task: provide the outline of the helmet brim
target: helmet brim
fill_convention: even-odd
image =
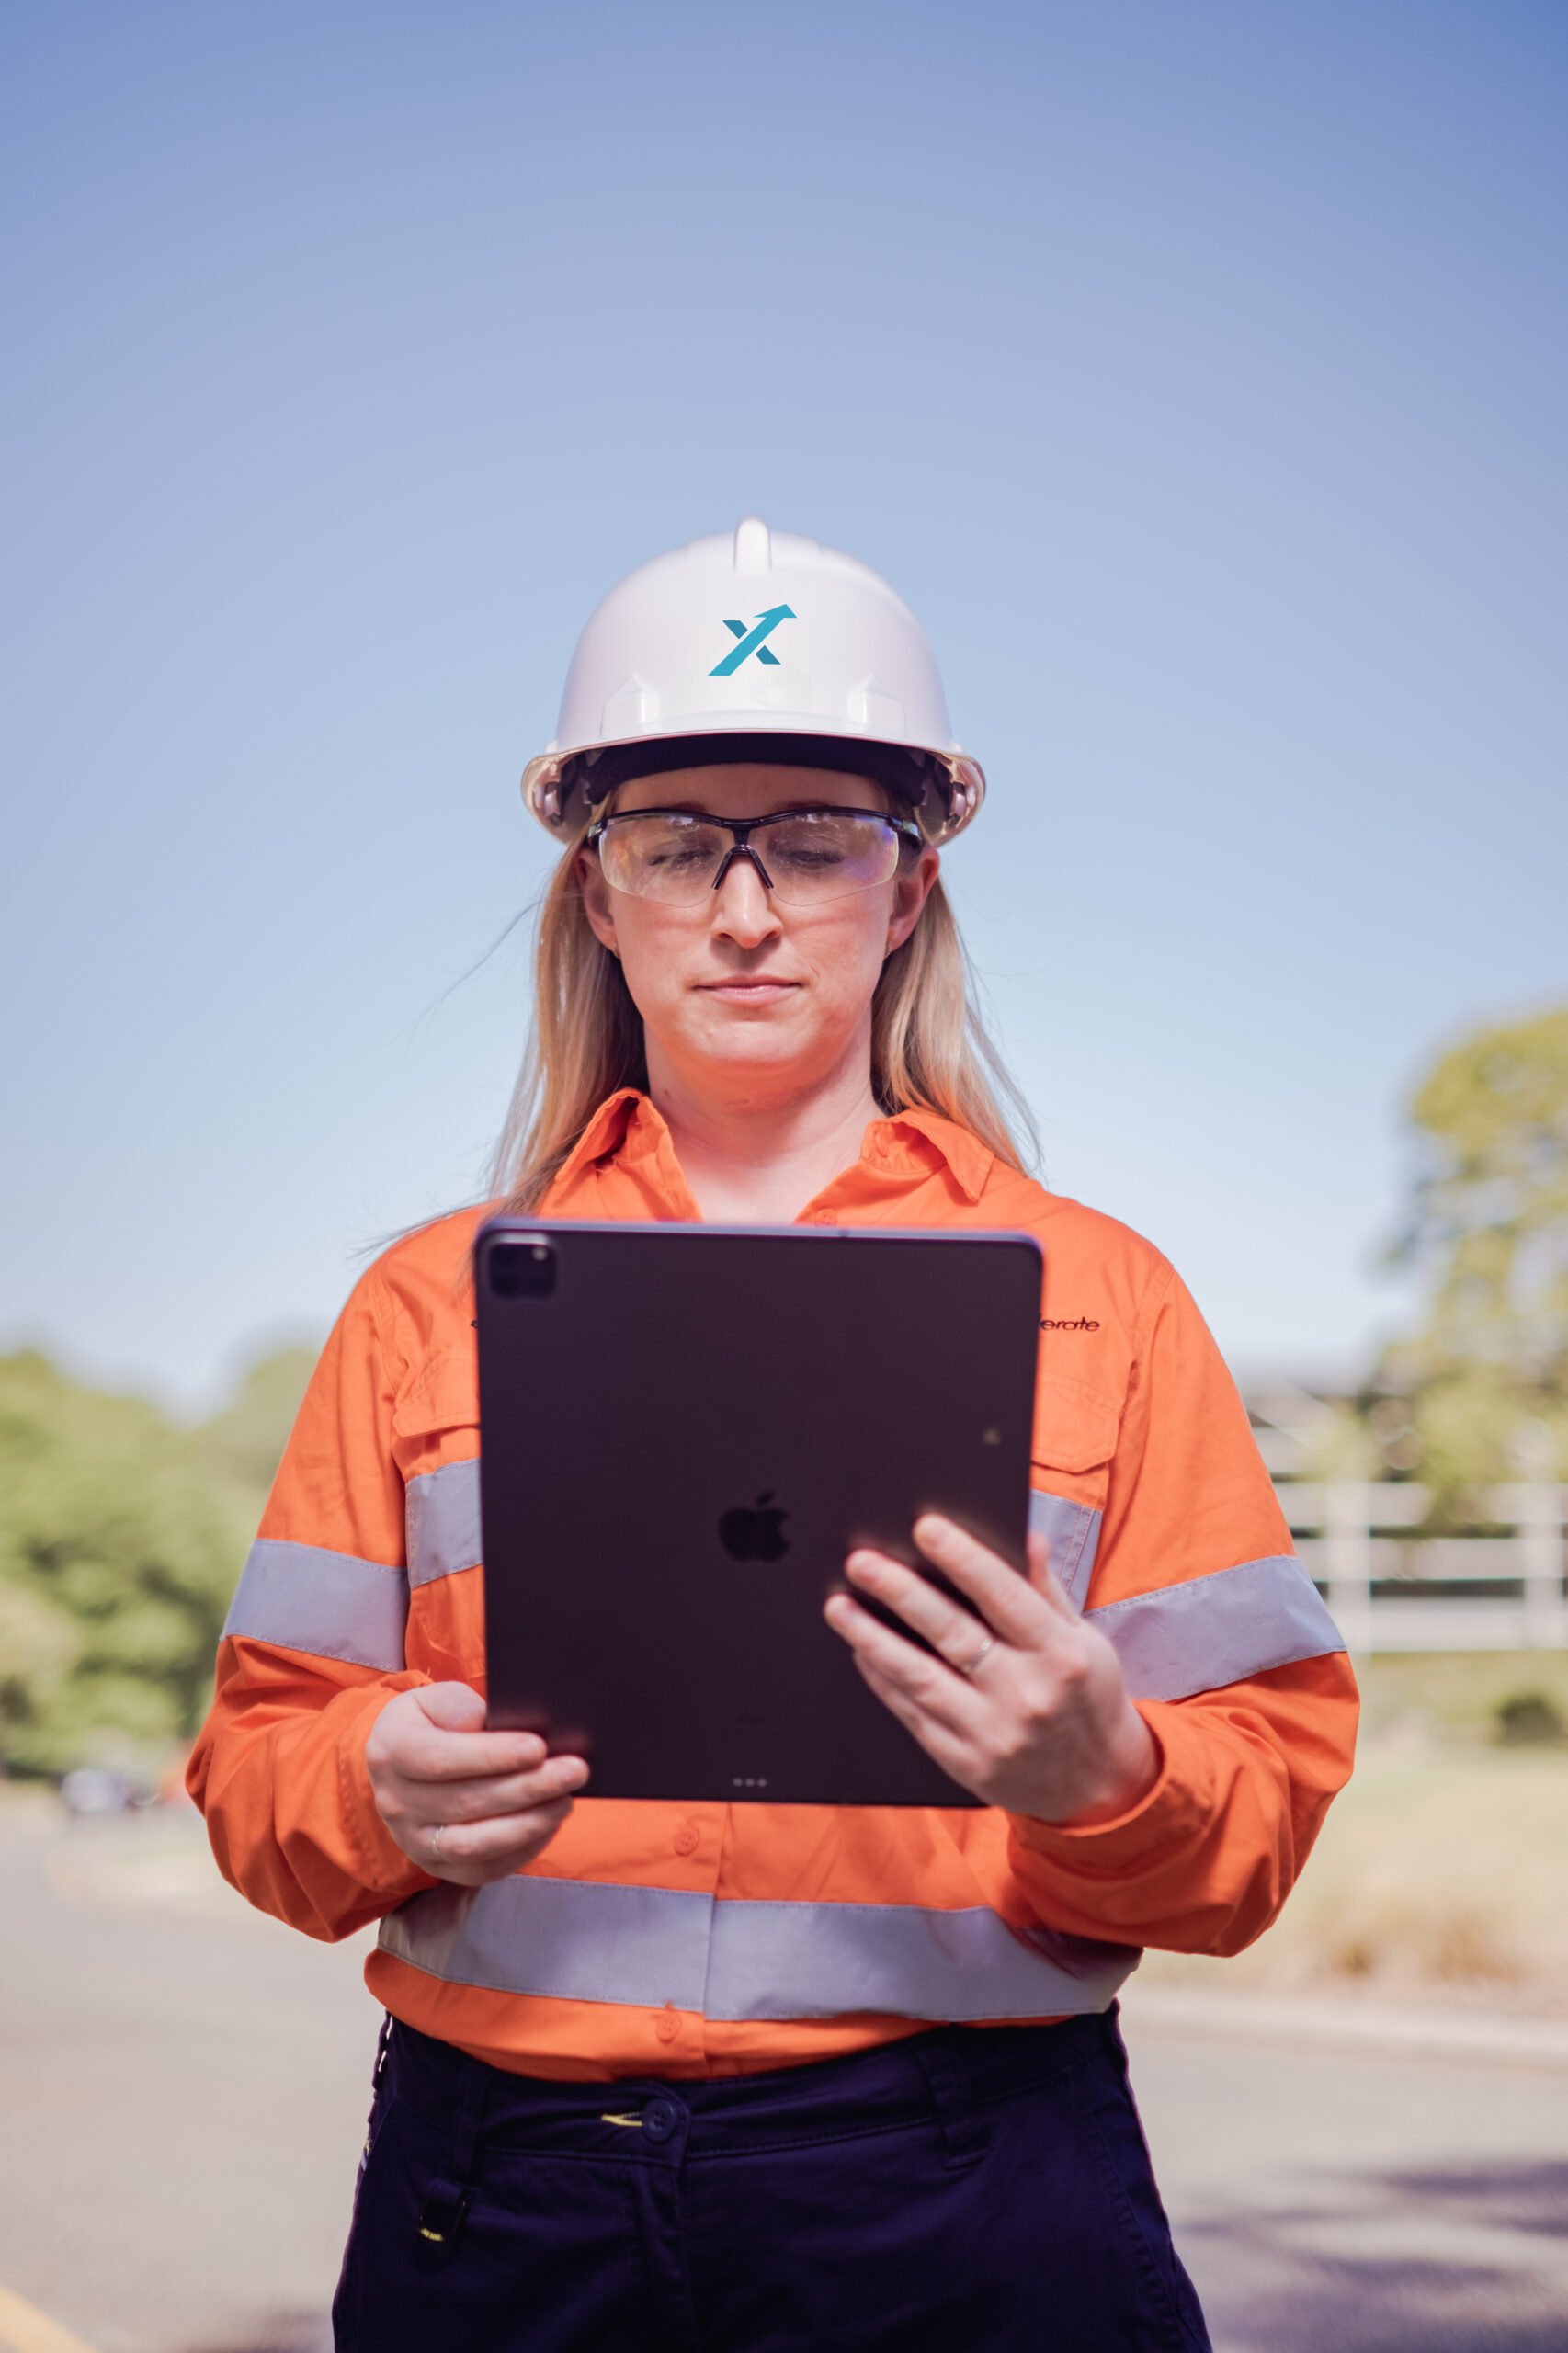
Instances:
[[[937,845],[951,840],[972,819],[984,795],[984,771],[969,756],[882,739],[790,727],[786,723],[764,732],[697,724],[654,737],[638,736],[547,753],[530,761],[522,777],[523,796],[533,815],[558,835],[567,830],[574,805],[592,807],[634,778],[702,766],[750,762],[796,766],[865,776],[894,794],[914,814],[927,840]]]

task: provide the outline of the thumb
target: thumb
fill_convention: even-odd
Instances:
[[[456,1680],[416,1687],[415,1695],[420,1708],[430,1722],[443,1729],[456,1732],[483,1730],[487,1714],[485,1700],[470,1685]]]
[[[1031,1529],[1028,1539],[1030,1584],[1057,1615],[1075,1621],[1079,1614],[1062,1585],[1051,1570],[1048,1540],[1042,1533]]]

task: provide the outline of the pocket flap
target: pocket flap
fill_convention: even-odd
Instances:
[[[1032,1456],[1036,1464],[1076,1472],[1086,1472],[1108,1461],[1115,1451],[1119,1425],[1119,1409],[1100,1392],[1068,1375],[1040,1372],[1037,1377]]]
[[[393,1409],[392,1427],[401,1438],[420,1438],[455,1427],[477,1427],[479,1419],[477,1358],[473,1349],[456,1346],[437,1352],[426,1364]]]

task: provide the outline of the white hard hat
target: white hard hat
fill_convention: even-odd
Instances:
[[[929,645],[912,612],[877,574],[853,557],[748,518],[732,534],[708,536],[641,565],[612,588],[588,620],[571,662],[555,739],[523,771],[523,793],[530,811],[552,830],[563,830],[577,792],[592,804],[631,776],[719,760],[788,761],[873,775],[910,803],[929,840],[949,840],[972,818],[984,793],[983,770],[952,740],[942,687]]]

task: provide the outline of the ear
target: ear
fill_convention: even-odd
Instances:
[[[596,938],[613,954],[619,955],[616,926],[613,915],[613,896],[605,880],[597,857],[590,850],[583,848],[576,852],[576,870],[585,914]]]
[[[884,955],[890,955],[904,943],[915,928],[929,894],[938,877],[940,861],[938,852],[927,846],[908,871],[901,870],[895,879]]]

